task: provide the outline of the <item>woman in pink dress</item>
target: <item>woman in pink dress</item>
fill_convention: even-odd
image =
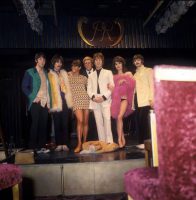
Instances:
[[[116,119],[117,126],[118,140],[119,147],[122,148],[124,147],[126,142],[125,139],[123,129],[123,118],[126,117],[132,113],[133,111],[132,107],[134,90],[135,88],[135,81],[131,72],[127,72],[125,66],[125,59],[119,56],[118,56],[113,59],[114,71],[114,79],[115,87],[113,88],[109,87],[112,89],[112,99],[111,110],[111,114],[114,119]]]

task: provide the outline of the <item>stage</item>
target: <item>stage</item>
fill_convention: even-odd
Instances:
[[[132,169],[145,166],[144,153],[143,151],[136,148],[135,145],[130,145],[123,149],[120,149],[114,152],[98,154],[76,154],[72,151],[68,152],[58,152],[52,151],[46,154],[37,154],[35,157],[35,164],[21,165],[20,166],[23,172],[23,191],[25,198],[32,196],[55,196],[62,195],[64,196],[81,195],[111,194],[124,192],[123,179],[124,173],[130,169]],[[13,162],[13,157],[7,161],[9,162]]]

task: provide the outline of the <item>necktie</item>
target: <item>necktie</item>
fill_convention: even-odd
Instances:
[[[98,81],[101,69],[100,70],[96,70],[97,72],[97,94],[100,94],[99,82]]]

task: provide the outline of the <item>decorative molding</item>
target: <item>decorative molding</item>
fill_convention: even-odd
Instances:
[[[113,47],[120,43],[123,37],[124,33],[124,25],[122,21],[118,19],[99,19],[95,18],[89,19],[86,17],[81,17],[78,21],[77,25],[79,34],[83,41],[90,46],[97,47]]]
[[[179,21],[182,15],[184,15],[189,9],[189,8],[193,6],[196,2],[195,0],[191,0],[181,1],[177,0],[179,1],[173,1],[168,7],[163,15],[159,20],[155,26],[155,27],[157,34],[164,33],[166,33],[167,29],[173,27],[173,25]]]
[[[35,1],[33,0],[20,0],[21,4],[22,3],[24,11],[27,17],[28,23],[30,23],[32,30],[36,31],[39,35],[41,35],[43,30],[43,24],[40,20],[37,12],[35,8]]]

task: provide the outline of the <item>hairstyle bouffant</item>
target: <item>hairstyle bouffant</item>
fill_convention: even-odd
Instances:
[[[114,70],[113,70],[115,75],[116,74],[118,73],[115,67],[115,63],[117,62],[122,63],[122,69],[123,73],[127,72],[127,68],[125,67],[126,63],[126,62],[124,58],[120,56],[117,56],[113,58],[113,66]]]
[[[90,60],[92,64],[93,62],[93,58],[89,56],[87,56],[83,58],[83,62],[84,64],[86,60]]]
[[[73,60],[71,65],[74,66],[82,67],[81,66],[81,61],[78,59],[74,60]]]

